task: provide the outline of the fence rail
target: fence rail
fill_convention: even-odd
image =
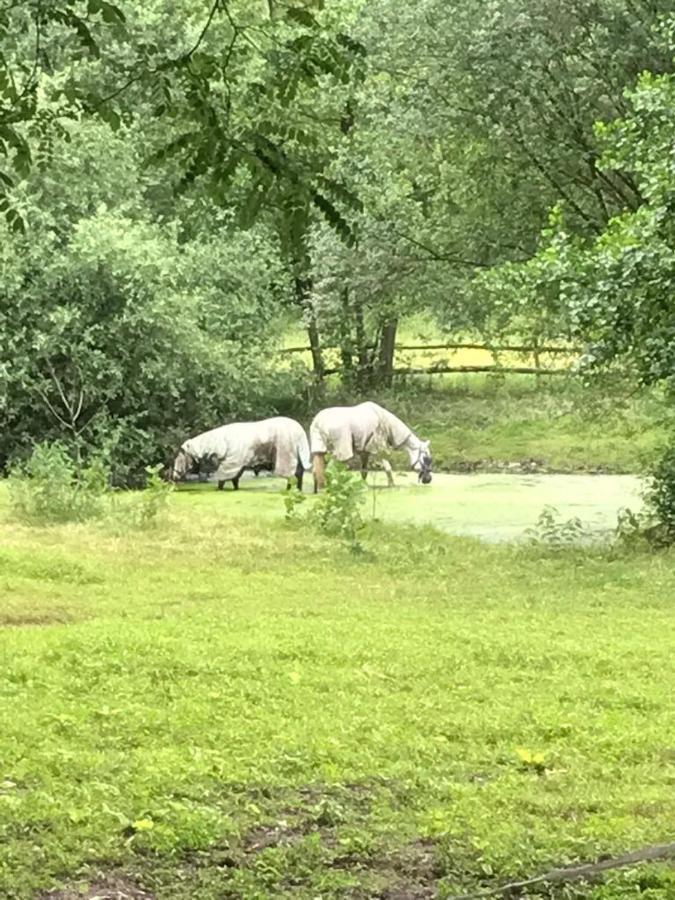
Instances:
[[[477,343],[444,343],[440,344],[427,344],[413,345],[395,344],[395,351],[425,351],[449,349],[454,350],[470,349],[483,350],[493,353],[508,352],[522,353],[530,355],[539,354],[575,354],[581,352],[580,348],[574,347],[552,346],[545,345],[536,347],[519,345],[507,345],[495,346]],[[283,354],[311,352],[311,348],[307,346],[280,348],[277,352]],[[340,349],[334,346],[320,347],[321,352]],[[366,349],[373,349],[373,345],[367,345]]]
[[[545,368],[509,366],[467,366],[436,366],[424,368],[415,367],[407,368],[395,368],[390,372],[393,376],[449,374],[473,374],[477,373],[492,374],[520,374],[543,375],[570,375],[570,370],[566,368],[550,369]],[[322,373],[325,376],[341,374],[345,369],[333,367],[324,369]]]

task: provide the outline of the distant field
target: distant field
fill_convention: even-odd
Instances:
[[[442,332],[432,320],[419,316],[403,322],[397,331],[397,345],[420,347],[414,350],[396,350],[395,367],[429,368],[439,364],[454,366],[536,366],[537,360],[533,354],[504,351],[496,355],[489,350],[473,348],[426,350],[422,346],[454,342],[461,343],[481,343],[481,341],[467,337],[465,340],[454,338]],[[306,347],[309,343],[306,331],[296,325],[291,325],[285,330],[278,349]],[[539,364],[546,369],[566,368],[575,360],[575,354],[564,355],[547,353],[540,353]],[[305,352],[279,356],[279,366],[287,366],[293,360],[311,368],[311,353]],[[332,368],[341,365],[337,349],[327,349],[324,354],[327,367]],[[524,343],[516,339],[514,343]]]
[[[675,817],[672,683],[674,562],[671,554],[612,560],[598,553],[519,550],[446,537],[429,529],[371,526],[364,556],[354,557],[339,545],[271,520],[247,492],[187,491],[172,497],[172,524],[154,533],[115,537],[99,526],[28,529],[1,522],[6,496],[0,488],[0,897],[35,900],[46,887],[91,888],[85,896],[140,896],[139,887],[156,900],[222,900],[226,898],[425,898],[492,886],[557,865],[671,839]],[[673,898],[675,872],[662,864],[607,875],[605,882],[568,891],[567,898]],[[264,490],[266,505],[282,502]]]

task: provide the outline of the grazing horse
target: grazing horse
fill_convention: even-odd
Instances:
[[[256,474],[264,470],[289,479],[294,475],[298,489],[302,490],[304,471],[311,469],[311,463],[307,436],[301,425],[291,418],[275,417],[256,422],[236,423],[222,426],[191,438],[182,444],[173,464],[172,478],[175,482],[197,472],[215,477],[219,491],[223,489],[226,482],[231,481],[235,490],[239,488],[239,481],[244,471],[251,470]]]
[[[325,481],[325,457],[328,452],[336,459],[345,462],[359,460],[362,475],[365,480],[370,456],[378,456],[386,449],[406,449],[409,455],[410,467],[418,473],[418,481],[428,485],[432,479],[431,473],[432,461],[429,442],[420,440],[400,419],[374,402],[366,402],[355,406],[326,408],[315,416],[310,427],[310,439],[315,487],[315,492],[323,488]],[[392,470],[389,461],[380,457],[379,462],[386,474],[389,486],[394,486]]]

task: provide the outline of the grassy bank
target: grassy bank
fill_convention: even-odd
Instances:
[[[642,471],[667,434],[670,409],[658,391],[634,391],[634,385],[599,380],[588,386],[575,376],[489,375],[473,373],[396,378],[394,388],[387,391],[367,391],[362,397],[341,386],[337,375],[327,379],[326,395],[288,412],[308,421],[321,405],[376,399],[396,412],[432,442],[436,467],[439,471],[498,470],[513,468],[559,472],[600,471],[623,473]],[[437,363],[453,365],[495,365],[495,358],[486,350],[399,351],[396,358],[399,366],[430,367]],[[439,344],[450,339],[430,320],[420,315],[405,321],[399,329],[398,342],[410,345]],[[305,346],[308,338],[301,328],[289,324],[280,343],[281,347]],[[503,366],[534,365],[534,358],[505,351],[497,360]],[[279,365],[302,364],[311,369],[310,354],[277,357]],[[551,368],[568,366],[569,359],[548,355],[541,364]],[[327,364],[336,367],[340,362],[336,350],[328,351]]]
[[[668,407],[658,395],[646,391],[626,399],[621,393],[598,387],[590,388],[575,379],[550,377],[539,381],[533,376],[507,376],[461,375],[411,379],[407,384],[398,383],[393,390],[368,395],[368,399],[376,399],[400,416],[423,437],[431,440],[435,467],[439,471],[497,471],[511,468],[557,472],[601,471],[619,473],[642,471],[667,435]],[[362,399],[336,389],[329,402],[355,402]]]
[[[100,895],[113,886],[133,897],[141,886],[156,900],[284,897],[425,897],[496,884],[567,862],[670,839],[674,822],[673,687],[668,678],[675,642],[672,608],[675,572],[670,555],[611,560],[601,555],[518,550],[445,537],[429,529],[372,527],[366,557],[355,557],[330,542],[268,519],[232,518],[231,495],[210,491],[173,497],[171,527],[143,536],[116,537],[93,525],[39,530],[0,524],[0,691],[0,897],[30,899],[49,887],[91,883]],[[672,869],[658,866],[609,875],[604,883],[569,892],[568,897],[629,898],[648,886],[650,900],[666,900],[675,890]]]

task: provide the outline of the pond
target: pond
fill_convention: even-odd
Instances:
[[[414,476],[398,476],[398,483],[409,483],[410,487],[391,491],[375,490],[375,506],[378,517],[402,521],[431,523],[452,534],[469,535],[492,541],[515,540],[522,538],[525,530],[535,524],[544,507],[555,507],[561,521],[578,517],[589,530],[600,535],[615,527],[619,510],[624,506],[636,511],[642,507],[641,480],[631,475],[562,475],[540,474],[500,474],[435,474],[433,483],[427,488],[415,484]]]
[[[578,517],[587,528],[599,537],[615,527],[619,509],[625,506],[637,512],[642,506],[641,479],[630,475],[485,474],[435,474],[430,486],[419,485],[413,473],[397,473],[395,489],[386,488],[384,473],[377,472],[369,476],[370,489],[364,511],[367,518],[374,517],[382,520],[433,525],[451,534],[472,536],[491,541],[511,541],[522,539],[524,531],[535,524],[545,506],[557,509],[560,521]],[[201,499],[223,504],[226,509],[238,515],[261,517],[284,515],[278,492],[284,487],[281,479],[250,475],[242,479],[240,491],[234,493],[229,485],[223,493],[206,484],[181,487],[178,496],[184,500],[198,492]],[[312,491],[312,478],[306,478],[306,491]]]

